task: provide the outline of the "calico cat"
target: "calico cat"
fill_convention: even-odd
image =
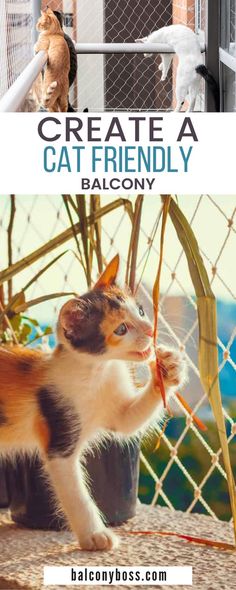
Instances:
[[[187,26],[179,24],[172,25],[163,27],[153,32],[148,36],[144,38],[136,40],[136,42],[149,43],[166,43],[173,48],[178,57],[178,64],[176,78],[176,106],[175,111],[180,111],[186,99],[189,103],[188,111],[193,111],[195,106],[197,96],[199,92],[201,78],[204,78],[211,89],[214,97],[216,112],[220,110],[219,88],[214,78],[204,64],[198,36]],[[161,54],[161,63],[159,68],[162,72],[162,82],[166,79],[174,54]]]
[[[8,349],[0,348],[0,447],[3,454],[11,456],[20,452],[40,453],[51,485],[72,529],[77,537],[81,548],[85,550],[108,550],[117,546],[118,538],[104,523],[103,518],[89,494],[79,459],[92,444],[97,444],[105,438],[113,436],[120,440],[127,438],[144,429],[152,422],[159,419],[162,412],[162,404],[160,391],[156,376],[155,362],[151,361],[153,329],[142,308],[126,290],[122,290],[115,284],[119,261],[117,255],[110,263],[92,290],[65,303],[60,312],[57,329],[58,344],[51,356],[38,351],[15,347]],[[162,367],[167,396],[183,382],[183,361],[177,352],[158,347],[158,357]],[[150,380],[140,393],[136,393],[126,361],[148,361],[150,369]]]
[[[43,80],[42,105],[48,110],[52,112],[58,111],[67,112],[68,106],[69,79],[70,63],[70,55],[67,43],[64,38],[64,34],[57,18],[51,9],[47,8],[45,12],[41,11],[41,16],[38,21],[36,28],[40,33],[39,38],[35,46],[35,52],[42,50],[47,51],[48,55],[48,61]]]

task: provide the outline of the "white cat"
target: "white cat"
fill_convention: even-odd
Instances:
[[[163,27],[153,32],[148,36],[141,39],[137,39],[136,42],[149,43],[165,43],[173,48],[178,57],[178,64],[176,78],[176,106],[175,111],[180,111],[186,99],[189,101],[188,111],[193,111],[195,107],[196,99],[200,89],[201,76],[209,84],[214,96],[216,111],[219,111],[219,88],[214,78],[204,64],[203,54],[201,52],[199,37],[188,26],[175,24]],[[161,81],[166,79],[174,54],[172,54],[161,54],[161,63],[159,68],[162,72]]]

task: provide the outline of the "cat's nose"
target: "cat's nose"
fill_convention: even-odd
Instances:
[[[145,334],[146,335],[150,337],[154,336],[153,335],[153,328],[150,324],[146,324],[143,326],[143,330]]]

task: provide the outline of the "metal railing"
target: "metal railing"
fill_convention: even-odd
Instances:
[[[174,54],[175,52],[173,48],[169,44],[161,43],[98,43],[77,43],[75,47],[78,54],[105,54],[120,53],[118,54],[129,53],[136,54],[140,53],[142,54],[147,53],[154,54],[152,53],[161,54]],[[201,50],[203,54],[205,51],[205,45],[201,43]]]
[[[0,101],[0,112],[17,112],[21,107],[38,75],[43,69],[47,61],[47,53],[41,50],[30,62],[21,74],[4,95]],[[145,54],[170,54],[175,53],[172,47],[166,44],[152,43],[142,44],[144,43],[80,43],[75,45],[77,54]],[[206,50],[204,44],[201,44],[201,50],[203,54]]]

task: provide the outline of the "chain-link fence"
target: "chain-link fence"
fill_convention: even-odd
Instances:
[[[177,399],[173,400],[172,409],[177,418],[172,418],[164,434],[159,428],[161,439],[160,448],[155,450],[157,439],[143,447],[141,459],[140,497],[144,502],[160,503],[175,509],[204,512],[216,518],[229,518],[230,513],[225,473],[215,427],[206,397],[200,384],[197,352],[198,330],[195,299],[185,257],[170,221],[167,227],[164,262],[162,273],[159,325],[159,340],[185,351],[188,367],[189,379],[182,394],[194,410],[208,425],[208,432],[200,431]],[[16,275],[11,284],[11,292],[18,292],[57,255],[64,252],[63,256],[28,288],[26,294],[27,301],[56,292],[84,292],[87,288],[84,272],[78,260],[78,245],[72,230],[65,204],[61,196],[15,196],[15,211],[12,217],[12,198],[2,195],[0,205],[1,269],[8,266],[9,262],[14,263],[26,256],[33,250],[44,247],[44,253],[33,263]],[[235,397],[236,385],[236,312],[235,292],[236,288],[233,255],[236,245],[235,216],[236,210],[236,197],[196,196],[178,196],[179,205],[191,224],[198,240],[200,248],[218,302],[218,334],[220,378],[229,445],[235,469],[236,419]],[[159,258],[161,197],[146,196],[143,203],[141,229],[136,270],[136,281],[140,282],[139,295],[148,314],[152,317],[152,288]],[[109,261],[118,250],[125,269],[131,231],[131,221],[129,207],[117,198],[101,197],[101,207],[117,201],[117,207],[102,218],[101,241],[104,260]],[[58,298],[29,309],[28,316],[38,319],[42,328],[55,323],[62,300]],[[46,251],[48,242],[53,239],[59,246],[55,249]],[[76,221],[76,213],[71,209],[72,218]],[[209,218],[214,232],[209,232]],[[97,277],[97,269],[95,264],[93,278]],[[9,231],[12,245],[9,253]],[[134,205],[135,197],[128,200]],[[7,287],[4,294],[7,300]]]
[[[125,53],[78,55],[78,71],[77,82],[71,91],[70,99],[75,109],[82,110],[87,106],[90,111],[145,110],[171,110],[174,105],[174,94],[176,63],[176,58],[165,82],[161,82],[161,73],[158,67],[160,63],[160,55],[129,54]],[[174,23],[182,23],[199,32],[199,16],[204,0],[195,4],[194,0],[188,3],[188,8],[183,8],[180,1],[170,0],[147,0],[144,4],[143,0],[123,2],[114,0],[94,0],[92,4],[87,0],[51,0],[42,3],[42,7],[49,6],[55,10],[62,10],[64,14],[64,30],[78,43],[116,43],[129,43],[146,36],[155,29]],[[29,0],[4,0],[1,4],[1,45],[3,57],[3,65],[1,69],[0,86],[2,95],[32,57],[35,37],[35,23],[41,2]],[[197,105],[197,110],[204,110],[202,96]],[[184,6],[186,2],[182,0]]]

